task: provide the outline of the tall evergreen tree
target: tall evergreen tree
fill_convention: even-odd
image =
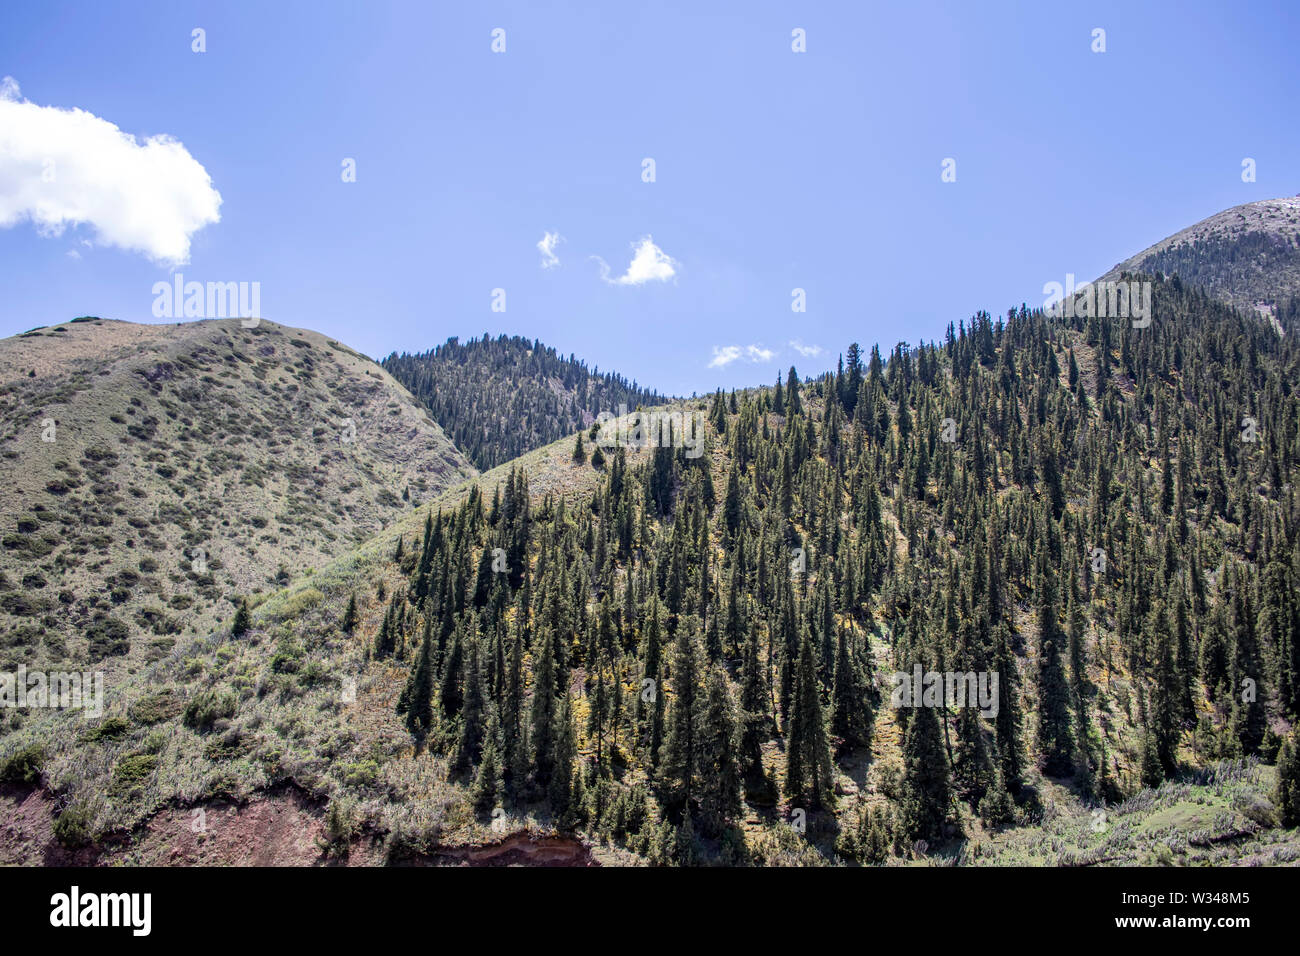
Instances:
[[[786,752],[786,792],[794,800],[808,799],[814,806],[830,806],[833,802],[833,775],[829,741],[823,717],[815,647],[805,630],[802,639],[796,668]]]
[[[900,824],[908,840],[937,844],[945,838],[944,829],[949,816],[951,799],[949,762],[944,746],[937,708],[921,705],[913,710],[904,741],[904,767],[902,792],[900,796]]]

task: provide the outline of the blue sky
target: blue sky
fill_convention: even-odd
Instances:
[[[1300,19],[1296,3],[935,4],[795,3],[168,3],[9,3],[0,8],[0,76],[13,77],[9,100],[87,112],[140,139],[166,133],[189,154],[162,173],[137,168],[134,146],[82,173],[111,193],[122,176],[129,202],[60,197],[98,209],[88,222],[39,228],[21,214],[37,145],[23,143],[28,163],[0,160],[0,224],[9,201],[9,225],[0,229],[0,336],[84,314],[152,322],[153,285],[179,271],[190,281],[259,281],[263,317],[323,332],[375,357],[490,332],[523,334],[669,393],[770,382],[793,362],[806,375],[832,366],[847,344],[929,340],[974,312],[1042,302],[1045,282],[1091,278],[1149,244],[1229,205],[1300,192],[1300,78],[1294,70]],[[218,221],[203,211],[200,165],[221,197]],[[549,269],[537,244],[548,231],[562,236]],[[792,288],[806,290],[806,313],[791,312]],[[1243,158],[1256,160],[1257,181],[1242,182]],[[941,182],[941,163],[955,158],[956,182]],[[206,53],[192,52],[192,29],[205,30]],[[806,31],[806,53],[791,51],[793,29]],[[1093,29],[1105,29],[1106,52],[1092,53]],[[343,159],[356,160],[356,182],[342,182]],[[505,52],[491,51],[493,29],[505,29]],[[505,289],[505,312],[492,312],[492,290]],[[177,265],[176,221],[189,259]],[[655,182],[643,182],[644,158],[655,160]],[[62,142],[74,166],[88,152]]]

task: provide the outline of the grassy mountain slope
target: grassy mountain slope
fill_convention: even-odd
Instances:
[[[88,720],[76,711],[32,711],[0,726],[0,765],[13,766],[13,755],[39,751],[40,778],[66,822],[50,836],[48,824],[23,830],[30,844],[0,848],[0,862],[40,862],[48,853],[83,852],[88,843],[116,845],[128,833],[144,841],[170,807],[204,807],[222,814],[230,801],[259,801],[286,788],[333,808],[319,829],[340,847],[366,836],[379,836],[386,847],[374,861],[427,851],[447,843],[491,843],[497,836],[464,808],[464,788],[448,778],[445,763],[415,749],[392,705],[406,677],[401,669],[370,662],[369,647],[381,625],[387,594],[402,586],[402,572],[393,555],[400,540],[409,558],[430,513],[458,507],[475,494],[491,499],[515,466],[529,470],[537,496],[578,503],[588,500],[603,476],[587,462],[574,462],[572,436],[525,455],[520,461],[463,481],[402,516],[361,545],[327,561],[289,585],[254,599],[252,630],[237,640],[227,630],[201,637],[180,636],[172,653],[108,682],[105,719]],[[0,779],[0,808],[18,814],[26,792],[5,792]],[[351,635],[340,627],[351,597],[358,598],[359,622]],[[148,772],[134,777],[126,770],[144,761]]]
[[[155,326],[86,318],[0,341],[0,505],[4,520],[0,568],[0,662],[5,666],[99,666],[106,661],[142,662],[168,653],[180,633],[210,630],[230,615],[235,597],[270,590],[367,538],[417,503],[475,472],[406,391],[374,362],[323,336],[266,322],[247,330],[236,319]]]
[[[426,353],[390,355],[382,364],[420,400],[462,451],[482,470],[490,469],[590,425],[600,413],[618,414],[620,404],[630,409],[662,403],[663,397],[617,375],[591,370],[571,355],[567,358],[533,340],[502,335],[490,340],[487,335],[462,344],[456,337]]]
[[[1103,276],[1103,281],[1119,279],[1121,272],[1178,275],[1183,281],[1199,285],[1218,300],[1246,309],[1257,308],[1279,319],[1284,327],[1293,329],[1297,316],[1296,297],[1300,297],[1300,196],[1253,202],[1227,209],[1172,235],[1120,263]]]
[[[601,843],[615,861],[796,863],[940,861],[1047,864],[1295,861],[1297,831],[1279,826],[1271,763],[1296,717],[1297,464],[1300,430],[1292,341],[1188,288],[1160,282],[1153,326],[1016,313],[995,324],[986,314],[941,345],[894,351],[887,365],[852,348],[846,374],[693,403],[711,422],[704,458],[643,449],[597,468],[574,457],[572,435],[524,458],[525,493],[508,467],[452,489],[350,554],[258,603],[248,635],[191,642],[113,690],[109,718],[88,728],[77,714],[30,714],[0,742],[0,762],[12,772],[19,753],[89,835],[142,825],[163,806],[243,797],[290,783],[326,803],[328,841],[339,853],[364,835],[385,842],[389,858],[496,839],[487,810],[498,800],[510,828],[561,829]],[[1006,720],[890,706],[890,673],[916,664],[1001,673]],[[525,555],[529,582],[487,568],[493,546]],[[655,674],[663,711],[640,706],[646,674]],[[808,780],[818,747],[829,753],[829,777]],[[413,720],[426,651],[427,716]],[[1260,696],[1238,703],[1235,689],[1249,676]],[[1245,439],[1241,415],[1256,418],[1262,434]],[[803,570],[789,574],[790,548],[803,548]],[[816,698],[822,718],[800,720]]]

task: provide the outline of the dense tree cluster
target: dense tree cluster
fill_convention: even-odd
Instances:
[[[1258,303],[1280,304],[1281,299],[1293,300],[1300,287],[1300,229],[1281,228],[1251,231],[1236,235],[1210,235],[1178,243],[1144,258],[1136,267],[1146,272],[1162,272],[1204,289],[1211,295],[1248,310]]]
[[[865,354],[853,344],[835,372],[706,400],[710,439],[705,455],[687,459],[667,436],[634,468],[622,447],[605,456],[599,488],[576,503],[551,496],[531,503],[525,474],[516,469],[488,503],[476,489],[458,509],[428,515],[422,538],[395,556],[409,583],[392,596],[372,653],[410,668],[398,706],[417,742],[447,756],[484,812],[500,803],[547,807],[559,823],[601,833],[657,860],[744,859],[746,814],[787,821],[796,809],[837,830],[839,852],[864,862],[952,837],[973,813],[994,824],[1011,821],[1043,775],[1069,779],[1097,799],[1114,798],[1213,758],[1277,751],[1268,720],[1292,721],[1300,708],[1300,508],[1292,479],[1300,453],[1300,404],[1295,341],[1176,282],[1157,282],[1155,322],[1145,328],[1101,318],[1050,319],[1022,307],[998,321],[983,312],[936,343]],[[925,670],[998,674],[995,713],[954,705],[890,708],[889,673]],[[876,755],[884,726],[902,754],[899,787],[880,800],[851,802],[837,784],[844,760]],[[576,444],[572,468],[590,468]]]
[[[617,375],[589,369],[571,355],[567,359],[535,341],[516,336],[491,339],[486,335],[463,344],[454,337],[429,352],[392,354],[383,361],[383,366],[423,404],[455,444],[481,470],[488,470],[589,425],[601,412],[618,413],[620,404],[630,409],[662,403],[665,398]]]

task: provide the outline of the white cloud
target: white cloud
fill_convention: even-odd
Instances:
[[[601,278],[610,284],[625,285],[641,285],[653,280],[666,281],[676,275],[676,268],[680,264],[654,244],[650,235],[633,244],[634,252],[632,260],[625,274],[616,278],[611,278],[608,265],[598,256],[593,256],[601,264]]]
[[[94,228],[96,243],[138,252],[159,263],[177,266],[189,261],[191,236],[205,225],[218,222],[221,199],[204,167],[176,139],[162,133],[140,141],[108,121],[82,110],[39,106],[22,98],[17,82],[6,76],[0,83],[0,229],[31,221],[43,236],[58,236],[69,226],[88,225]]]
[[[713,347],[713,356],[707,367],[724,367],[739,358],[741,354],[741,347],[732,345],[734,346]]]
[[[746,346],[732,345],[719,347],[714,345],[712,358],[707,367],[724,367],[739,359],[744,358],[752,363],[764,363],[772,360],[776,353],[772,350],[756,344],[751,344]]]
[[[821,354],[823,350],[819,345],[804,345],[798,340],[793,340],[788,343],[790,347],[805,357],[815,357]]]
[[[560,261],[555,254],[555,249],[560,242],[565,240],[556,232],[545,231],[543,237],[536,245],[542,256],[541,268],[548,269],[558,266]]]

